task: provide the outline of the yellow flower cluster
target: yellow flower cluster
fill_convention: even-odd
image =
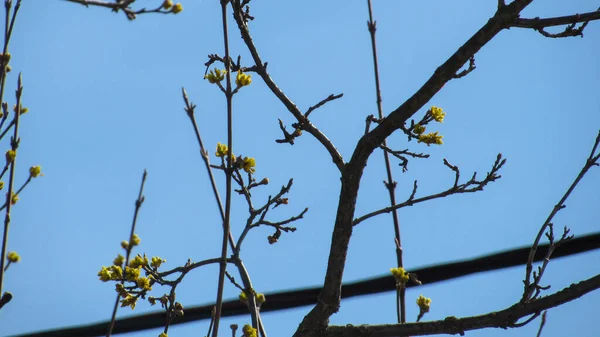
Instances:
[[[390,270],[392,274],[396,280],[397,285],[404,285],[408,282],[409,278],[409,273],[406,272],[403,267],[400,267],[396,268],[391,268]]]
[[[254,158],[250,157],[245,157],[243,160],[242,164],[242,168],[245,172],[250,173],[255,173],[255,169],[256,163]]]
[[[126,268],[125,266],[125,271],[124,276],[127,281],[136,281],[140,276],[140,269],[138,268],[131,267],[127,266]]]
[[[251,325],[247,324],[245,325],[244,325],[242,330],[243,332],[243,336],[246,337],[257,337],[257,329],[253,328]]]
[[[30,171],[30,177],[35,178],[41,175],[43,176],[43,174],[41,172],[41,166],[37,165],[39,166],[34,166],[30,167],[29,173]]]
[[[172,12],[175,14],[177,14],[183,11],[183,7],[181,3],[177,3],[177,5],[176,3],[172,9]]]
[[[418,135],[418,142],[427,144],[428,146],[432,144],[440,145],[443,144],[442,140],[443,136],[439,135],[438,132],[436,132],[431,133]]]
[[[205,75],[204,78],[206,79],[212,84],[220,82],[224,79],[227,72],[226,70],[222,70],[215,68],[216,69],[210,71],[209,74]]]
[[[120,254],[118,254],[117,258],[113,261],[113,265],[118,266],[122,266],[125,260],[125,257]]]
[[[147,277],[140,277],[136,282],[137,286],[141,289],[144,290],[149,291],[152,289],[150,279]]]
[[[13,192],[12,191],[11,204],[13,205],[17,203],[19,199],[19,198],[18,194],[16,194]]]
[[[246,86],[250,84],[251,84],[251,75],[245,74],[240,71],[242,70],[239,70],[237,75],[236,78],[236,85],[240,87]]]
[[[132,268],[137,268],[146,267],[149,265],[149,261],[146,255],[142,256],[138,254],[136,257],[129,262],[129,266]]]
[[[436,122],[438,122],[442,123],[446,114],[441,108],[434,106],[432,106],[430,110],[431,115]]]
[[[417,300],[416,302],[419,307],[421,312],[424,313],[429,312],[430,308],[431,300],[430,298],[427,298],[422,295],[420,295]]]
[[[158,268],[162,265],[161,264],[166,262],[166,259],[163,259],[157,256],[151,258],[151,266],[154,268]]]
[[[16,157],[16,152],[13,150],[8,150],[7,152],[6,150],[5,156],[7,164],[9,164],[13,162]]]
[[[266,298],[264,294],[262,293],[255,293],[255,296],[256,304],[259,306],[266,302]],[[247,304],[248,303],[248,299],[245,291],[241,291],[240,295],[239,296],[240,301]]]
[[[218,157],[226,157],[228,153],[228,148],[226,144],[222,144],[219,142],[218,141],[215,155]]]
[[[256,163],[255,159],[251,157],[244,157],[241,161],[241,167],[245,172],[250,173],[255,173],[255,169]],[[228,148],[226,144],[217,143],[216,151],[215,154],[217,157],[226,158],[228,153]],[[232,162],[236,161],[236,156],[232,154]]]
[[[163,3],[162,8],[166,10],[170,10],[169,9],[175,14],[177,14],[183,11],[183,6],[179,3],[178,3],[174,5],[173,4],[172,0],[165,0]]]
[[[413,132],[418,135],[420,135],[425,132],[426,128],[426,127],[419,124],[416,124],[413,128]]]
[[[113,265],[107,268],[103,266],[101,267],[101,271],[97,274],[102,282],[106,282],[112,280],[118,280],[122,279],[123,274],[122,272],[122,268],[119,266]]]
[[[134,310],[136,305],[137,299],[138,298],[131,295],[127,295],[121,302],[121,307],[123,307],[130,306],[132,310]]]
[[[132,246],[135,246],[140,244],[141,242],[141,240],[137,234],[133,234],[132,242]],[[129,249],[129,242],[125,240],[121,242],[121,247],[126,250]]]
[[[15,263],[19,262],[20,261],[20,257],[18,253],[14,251],[7,253],[6,259],[7,257],[8,262]]]
[[[22,115],[28,112],[30,110],[26,107],[23,107],[22,104],[19,108],[20,112],[20,115]],[[13,111],[16,113],[18,109],[17,110],[17,105],[15,105],[17,104],[13,105]]]

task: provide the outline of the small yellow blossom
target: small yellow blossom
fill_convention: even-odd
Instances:
[[[11,54],[8,52],[4,54],[2,53],[0,53],[0,61],[5,61],[3,62],[7,63],[9,62],[11,58]]]
[[[126,250],[127,250],[129,246],[129,242],[125,240],[124,239],[121,243],[121,247]]]
[[[442,140],[443,136],[439,135],[437,131],[432,133],[419,135],[418,140],[419,143],[424,143],[428,145],[434,144],[439,145],[443,144]]]
[[[139,268],[144,266],[148,266],[149,262],[147,257],[144,254],[143,258],[142,256],[138,254],[129,262],[129,267],[134,268]]]
[[[396,281],[398,285],[404,285],[408,282],[409,278],[409,273],[406,272],[403,267],[399,267],[397,268],[391,268],[390,270]]]
[[[7,152],[6,150],[5,156],[7,164],[12,163],[16,157],[16,152],[13,150],[8,150]]]
[[[35,178],[41,175],[43,176],[43,174],[41,172],[41,166],[37,165],[39,166],[34,166],[30,167],[29,173],[30,171],[30,177]]]
[[[18,253],[14,251],[7,253],[7,257],[6,257],[8,261],[12,263],[16,263],[20,261],[20,257]]]
[[[152,257],[151,260],[151,266],[154,268],[158,268],[160,267],[162,263],[166,262],[166,260],[159,257]]]
[[[116,288],[116,292],[118,293],[120,297],[125,298],[130,295],[125,288],[125,286],[121,283],[116,283],[115,288]]]
[[[174,312],[176,316],[183,316],[184,314],[184,309],[183,305],[179,302],[175,302],[174,305]]]
[[[422,295],[420,295],[416,302],[420,309],[421,313],[424,313],[429,312],[430,308],[431,300],[430,298],[427,298]]]
[[[2,181],[0,181],[0,190],[2,190],[4,186],[4,182]]]
[[[111,273],[111,279],[115,280],[119,280],[122,279],[123,274],[121,266],[113,265],[109,267],[109,269]]]
[[[122,300],[121,301],[121,307],[123,307],[130,306],[133,311],[136,305],[137,298],[131,295],[128,295],[127,297]]]
[[[244,303],[247,303],[248,301],[247,295],[246,295],[245,291],[241,291],[239,295],[239,300]]]
[[[265,302],[266,302],[266,298],[264,294],[262,293],[257,293],[256,296],[255,295],[257,305],[259,305],[259,306]]]
[[[168,334],[164,332],[163,332],[158,336],[161,337],[168,337]]]
[[[431,114],[431,115],[435,121],[442,123],[446,114],[441,108],[434,106],[432,106],[430,110]]]
[[[177,14],[183,11],[183,7],[181,3],[177,3],[173,6],[172,11],[175,14]]]
[[[18,194],[16,194],[13,192],[11,199],[11,204],[14,205],[18,202],[19,198]]]
[[[21,104],[20,109],[20,113],[21,115],[27,113],[29,109],[25,107],[24,108]],[[16,114],[17,110],[17,105],[15,105],[17,104],[13,105],[13,110]]]
[[[243,336],[246,337],[257,337],[257,329],[253,328],[251,325],[247,324],[243,326]]]
[[[254,167],[256,166],[255,159],[251,157],[245,157],[243,160],[242,164],[242,168],[243,168],[245,172],[250,173],[255,173],[255,169]]]
[[[135,246],[139,245],[141,242],[141,240],[137,234],[133,234],[132,241],[132,245]]]
[[[119,255],[114,259],[113,264],[114,265],[118,266],[122,266],[124,262],[125,258],[121,254],[117,254]]]
[[[126,267],[125,270],[125,279],[129,281],[135,281],[139,278],[140,274],[140,269],[136,268]]]
[[[146,277],[142,277],[137,280],[137,286],[143,290],[147,290],[148,291],[152,290],[150,279]]]
[[[101,270],[97,275],[102,282],[107,282],[107,281],[111,280],[112,276],[111,274],[112,274],[106,267],[102,266],[101,269]]]
[[[226,70],[222,70],[215,68],[208,73],[210,74],[205,75],[204,78],[206,79],[212,84],[220,82],[224,79],[227,72]]]
[[[418,135],[421,135],[426,129],[426,127],[419,124],[416,124],[413,128],[413,132]]]
[[[228,153],[228,148],[226,144],[221,144],[219,141],[217,144],[217,147],[215,155],[218,157],[226,157]]]
[[[169,10],[173,5],[173,4],[172,0],[165,0],[163,3],[162,8],[166,10]]]
[[[251,75],[245,74],[240,71],[242,70],[239,70],[237,75],[236,78],[236,85],[240,87],[246,86],[250,84],[251,84]]]

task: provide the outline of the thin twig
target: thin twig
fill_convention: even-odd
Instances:
[[[126,254],[125,262],[124,266],[128,265],[133,247],[133,240],[139,211],[146,197],[143,195],[143,191],[147,175],[147,171],[145,169],[144,171],[137,199],[135,203],[135,208],[132,222]],[[120,296],[118,293],[114,304],[108,331],[105,336],[110,337],[114,328],[119,301]],[[120,283],[124,285],[124,280]],[[125,267],[122,269],[125,270]]]
[[[371,0],[367,0],[369,16],[368,27],[371,42],[373,61],[373,67],[375,79],[376,101],[379,120],[384,118],[382,104],[377,52],[376,37],[376,23],[373,19],[372,6]],[[398,267],[403,267],[403,251],[400,230],[399,218],[396,209],[391,210],[393,222],[395,249]],[[387,179],[384,184],[388,191],[391,207],[396,206],[396,200],[395,191],[397,184],[393,178],[388,151],[383,151],[384,160]],[[398,323],[406,323],[405,297],[405,287],[397,287],[397,315]],[[384,139],[381,145],[383,148],[387,148],[387,141]]]
[[[263,62],[252,40],[247,23],[248,14],[243,9],[244,3],[240,3],[240,0],[231,0],[234,16],[243,39],[256,65],[256,72],[263,80],[272,93],[285,105],[288,110],[297,119],[298,124],[302,126],[302,130],[306,131],[312,135],[323,145],[330,155],[334,163],[340,172],[344,172],[344,161],[342,156],[334,145],[331,140],[326,137],[319,129],[308,120],[300,110],[283,92],[275,83],[267,71],[267,63]]]
[[[315,105],[310,107],[304,115],[307,119],[311,113],[315,110],[319,108],[325,104],[331,101],[341,98],[343,95],[343,93],[337,95],[331,94],[326,98],[322,100],[318,103]]]
[[[521,302],[523,303],[529,301],[534,293],[535,289],[539,284],[539,278],[537,281],[531,282],[533,267],[533,263],[534,257],[541,239],[544,233],[550,224],[555,215],[562,209],[566,207],[565,203],[575,188],[591,167],[599,165],[598,161],[600,158],[600,153],[596,155],[595,153],[600,143],[600,131],[599,131],[591,151],[583,167],[568,189],[559,201],[553,208],[546,220],[540,228],[531,248],[526,268],[526,276],[524,281],[524,290]]]
[[[19,132],[19,124],[21,111],[20,110],[21,97],[23,90],[21,73],[19,74],[16,92],[16,110],[14,132],[11,141],[11,148],[15,155],[11,163],[9,177],[9,182],[8,191],[6,195],[6,210],[4,222],[4,226],[1,255],[0,256],[0,294],[2,294],[3,281],[5,270],[5,262],[8,243],[8,232],[11,219],[11,209],[14,193],[13,189],[14,187],[17,148],[18,148],[20,140],[18,130]],[[8,12],[8,5],[7,10]]]
[[[66,1],[80,4],[86,7],[92,6],[108,8],[115,12],[121,10],[125,13],[126,17],[130,20],[134,20],[138,14],[144,14],[154,13],[163,14],[170,14],[174,12],[170,9],[165,9],[163,6],[163,1],[161,0],[159,6],[153,9],[142,8],[138,10],[134,10],[129,7],[136,0],[127,0],[111,2],[108,2],[96,0],[64,0]]]
[[[545,324],[546,323],[547,311],[543,311],[540,324],[536,337],[540,337]]]
[[[214,326],[212,333],[212,337],[218,337],[219,326],[221,316],[224,286],[225,273],[227,264],[226,261],[228,249],[228,242],[230,230],[231,197],[232,191],[232,162],[233,148],[232,103],[231,68],[231,62],[225,62],[226,78],[226,89],[225,93],[227,108],[227,144],[228,148],[227,159],[227,168],[225,172],[226,182],[225,217],[223,227],[223,237],[221,255],[222,261],[220,265],[219,272],[216,304]],[[227,21],[227,6],[228,0],[221,0],[221,12],[225,56],[226,61],[230,58]],[[253,326],[257,327],[257,322],[253,320]]]
[[[396,209],[415,205],[415,204],[430,200],[444,197],[455,194],[466,193],[471,193],[483,190],[484,187],[489,183],[495,181],[502,177],[496,173],[498,173],[507,160],[501,158],[503,157],[499,154],[490,172],[487,173],[485,178],[481,181],[476,179],[476,173],[474,173],[470,180],[462,184],[458,184],[460,172],[456,166],[451,165],[445,158],[443,163],[455,172],[455,180],[453,186],[442,192],[415,199],[414,197],[417,190],[417,183],[415,181],[412,193],[407,200],[394,206],[389,206],[354,219],[353,226],[357,225],[365,220],[377,215],[391,212]]]

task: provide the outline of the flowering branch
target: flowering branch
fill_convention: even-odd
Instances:
[[[147,172],[148,171],[144,170],[140,187],[137,200],[135,202],[135,207],[133,219],[130,232],[128,244],[124,245],[126,249],[125,266],[129,265],[130,255],[133,248],[140,239],[136,239],[135,230],[139,211],[145,199],[143,192],[147,176]],[[121,296],[119,293],[116,298],[115,302],[111,316],[111,320],[109,326],[106,336],[110,337],[114,328],[115,323],[116,319],[116,315]],[[121,281],[121,285],[123,285],[124,281],[125,280]],[[125,303],[125,298],[122,302]]]
[[[66,1],[80,4],[86,7],[93,6],[102,7],[112,9],[113,12],[123,11],[129,20],[134,20],[137,15],[153,13],[166,14],[178,14],[183,10],[183,6],[179,3],[173,4],[172,0],[164,0],[158,7],[149,10],[145,8],[135,10],[130,7],[136,0],[120,0],[113,2],[108,2],[97,0],[64,0]]]

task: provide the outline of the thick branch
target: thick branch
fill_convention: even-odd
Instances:
[[[464,335],[465,331],[487,328],[506,328],[515,327],[519,319],[531,315],[538,315],[544,310],[558,306],[578,298],[590,292],[600,288],[600,274],[591,278],[572,285],[556,293],[525,304],[517,304],[501,311],[475,316],[458,319],[452,316],[442,320],[419,323],[395,324],[386,325],[332,326],[328,327],[324,333],[314,334],[314,336],[325,337],[389,337],[412,336],[440,334],[457,334]]]
[[[565,16],[546,18],[539,18],[527,19],[517,18],[511,26],[513,27],[524,28],[539,29],[543,28],[548,27],[578,23],[587,22],[595,20],[600,20],[600,11],[597,11],[580,14]]]
[[[405,122],[431,99],[460,69],[471,58],[500,31],[510,26],[526,6],[534,0],[515,0],[511,4],[501,7],[492,18],[444,63],[437,69],[431,77],[415,94],[399,107],[388,115],[378,126],[360,139],[351,159],[343,172],[341,189],[324,286],[320,294],[317,304],[305,318],[295,333],[295,337],[301,336],[316,330],[322,330],[326,328],[330,316],[338,310],[340,303],[342,278],[346,260],[346,256],[352,231],[352,226],[358,191],[364,168],[371,153],[393,132],[403,126]]]

